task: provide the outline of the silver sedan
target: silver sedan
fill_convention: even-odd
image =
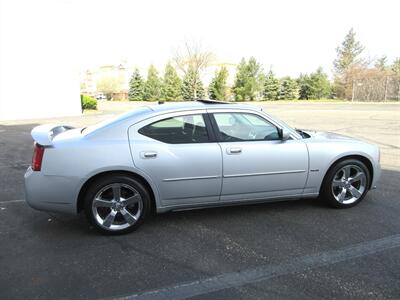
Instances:
[[[377,146],[337,134],[295,129],[265,113],[262,109],[252,106],[209,101],[191,101],[142,107],[119,116],[114,119],[86,128],[73,128],[65,125],[49,124],[36,127],[31,132],[35,142],[32,163],[25,175],[26,200],[31,207],[41,210],[75,214],[84,211],[92,224],[103,233],[118,234],[134,230],[140,225],[151,211],[162,212],[215,206],[318,197],[335,208],[347,208],[358,204],[375,185],[380,175],[380,152]]]

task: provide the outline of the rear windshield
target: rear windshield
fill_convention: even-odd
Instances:
[[[122,121],[139,116],[148,112],[152,110],[151,109],[147,107],[143,106],[138,108],[119,115],[115,117],[108,119],[107,119],[96,124],[83,129],[82,132],[84,135],[89,134],[101,128],[102,128],[112,125],[110,124],[119,123]]]

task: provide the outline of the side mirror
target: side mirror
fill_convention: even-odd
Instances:
[[[290,138],[290,132],[287,131],[280,128],[278,128],[278,133],[280,140],[285,141],[289,140]]]

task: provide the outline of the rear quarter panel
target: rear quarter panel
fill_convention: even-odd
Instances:
[[[111,171],[124,171],[133,172],[141,176],[147,180],[153,190],[157,202],[158,200],[158,191],[156,187],[148,176],[134,167],[130,151],[127,131],[130,124],[123,126],[119,126],[113,130],[86,136],[82,135],[74,137],[60,137],[54,140],[54,147],[46,148],[43,160],[42,170],[43,176],[64,178],[66,181],[71,182],[71,188],[66,195],[61,197],[63,201],[71,201],[76,208],[76,202],[80,191],[85,182],[90,178],[100,173]]]

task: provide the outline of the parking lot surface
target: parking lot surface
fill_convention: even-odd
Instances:
[[[254,299],[277,298],[282,299],[305,298],[400,299],[400,104],[306,104],[294,103],[288,104],[258,103],[268,112],[295,127],[330,131],[345,134],[379,145],[381,149],[382,176],[377,189],[370,192],[362,203],[352,209],[338,210],[329,208],[317,200],[304,200],[166,213],[150,218],[134,233],[117,237],[101,236],[89,226],[83,215],[73,216],[46,213],[33,210],[24,202],[23,175],[30,162],[32,151],[31,129],[39,123],[59,122],[77,126],[86,126],[138,105],[134,103],[102,103],[99,112],[83,116],[49,120],[12,121],[0,123],[0,299],[96,299],[100,298],[147,299],[218,299],[231,298]]]

